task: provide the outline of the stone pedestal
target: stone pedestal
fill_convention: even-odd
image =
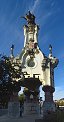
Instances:
[[[25,96],[24,109],[24,115],[38,114],[40,113],[40,108],[39,101],[37,95],[34,95],[38,93],[28,91],[28,94],[26,91]]]
[[[43,107],[43,114],[48,114],[52,112],[55,112],[55,103],[52,101],[49,102],[45,101],[44,100]]]
[[[44,85],[43,90],[45,93],[45,101],[43,103],[43,114],[46,115],[47,114],[55,111],[55,104],[53,100],[53,93],[55,89],[51,86],[45,86]]]
[[[20,104],[18,100],[18,93],[15,92],[11,95],[10,100],[8,104],[8,116],[11,117],[15,117],[15,118],[20,116]]]
[[[40,108],[38,103],[33,103],[35,102],[30,103],[32,102],[26,103],[25,101],[24,106],[24,115],[39,114]]]

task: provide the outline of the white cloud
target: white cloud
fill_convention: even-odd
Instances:
[[[40,86],[40,98],[41,96],[44,101],[44,91],[42,90],[42,86]]]
[[[21,89],[18,93],[18,95],[22,94],[24,89],[24,87],[21,87]]]
[[[31,11],[33,14],[40,0],[35,0],[35,1],[32,7],[31,6]]]

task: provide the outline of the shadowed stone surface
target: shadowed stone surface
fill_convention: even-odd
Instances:
[[[12,122],[10,121],[15,122],[35,122],[35,120],[40,118],[42,118],[36,115],[25,116],[17,118],[15,118],[9,117],[5,115],[0,117],[0,122]],[[37,120],[36,122],[38,122]]]

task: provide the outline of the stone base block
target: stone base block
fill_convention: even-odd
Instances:
[[[11,117],[19,117],[20,115],[20,103],[18,102],[9,102],[8,105],[8,116]]]
[[[55,104],[52,100],[51,102],[44,101],[43,106],[43,114],[45,115],[52,112],[55,112]]]
[[[40,108],[39,103],[24,103],[24,115],[37,114],[41,113],[40,112]]]

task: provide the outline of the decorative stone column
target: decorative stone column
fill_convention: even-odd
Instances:
[[[57,67],[59,60],[56,58],[52,56],[52,47],[50,44],[49,49],[50,51],[49,56],[50,57],[45,57],[42,62],[42,66],[43,74],[44,72],[43,78],[45,82],[43,85],[43,88],[42,88],[45,93],[45,100],[43,104],[43,114],[47,114],[48,113],[56,111],[55,110],[55,104],[53,100],[53,92],[55,91],[54,80],[54,68]]]
[[[43,90],[45,93],[45,100],[43,104],[43,114],[45,115],[51,112],[54,112],[55,110],[55,104],[53,100],[53,92],[56,90],[51,86],[45,86],[44,85]]]

